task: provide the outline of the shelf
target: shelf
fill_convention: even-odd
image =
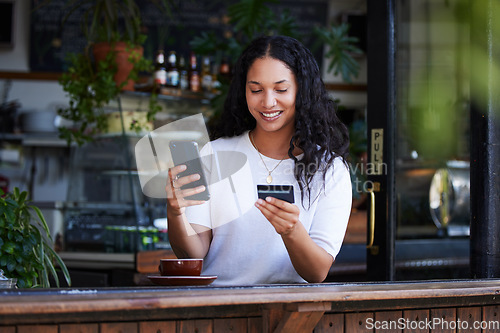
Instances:
[[[65,201],[64,204],[64,209],[69,210],[76,210],[80,211],[85,210],[90,210],[99,211],[99,210],[108,212],[113,211],[125,212],[134,208],[134,203],[130,202],[122,202],[118,203],[114,202],[102,202],[80,201],[77,202],[73,201]]]
[[[203,104],[209,104],[211,99],[216,95],[209,93],[185,91],[179,89],[167,88],[162,88],[160,93],[157,94],[158,100],[161,101],[190,101]],[[152,91],[143,91],[139,90],[137,91],[122,91],[122,97],[142,98],[151,96]]]
[[[29,147],[68,147],[67,141],[60,139],[57,132],[52,133],[21,133],[17,134],[13,133],[4,133],[0,134],[0,142],[7,141],[14,142],[18,142],[24,146]]]
[[[24,137],[25,136],[21,134],[7,133],[0,133],[0,142],[3,141],[22,141]]]
[[[27,80],[37,80],[54,81],[58,81],[62,73],[52,72],[20,72],[0,71],[0,79],[4,79]]]
[[[113,253],[79,252],[60,252],[59,255],[65,263],[68,268],[100,269],[135,269],[135,253]]]
[[[58,81],[62,73],[52,72],[20,72],[0,71],[0,79],[30,80],[39,80]],[[335,83],[325,83],[327,90],[344,91],[363,92],[367,91],[367,84],[357,84]],[[161,94],[158,96],[169,96]]]

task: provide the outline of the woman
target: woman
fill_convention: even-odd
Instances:
[[[179,187],[198,179],[199,174],[177,178],[178,174],[185,170],[184,166],[173,167],[169,172],[172,187],[168,186],[167,215],[170,241],[176,256],[186,258],[204,258],[204,274],[217,275],[216,283],[222,285],[244,285],[249,284],[319,282],[324,281],[343,241],[351,206],[351,183],[345,160],[348,144],[348,131],[336,115],[336,107],[327,94],[317,65],[311,52],[295,39],[282,36],[269,36],[256,39],[249,45],[237,61],[224,110],[215,134],[218,139],[211,142],[211,151],[238,151],[245,154],[251,167],[252,186],[242,186],[256,198],[256,184],[292,184],[298,197],[294,204],[271,197],[256,200],[254,206],[229,223],[212,229],[213,212],[228,207],[227,200],[213,195],[209,202],[186,200],[187,196],[204,191],[203,187],[183,191]]]

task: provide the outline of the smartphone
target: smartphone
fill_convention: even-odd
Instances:
[[[257,185],[258,198],[265,200],[266,197],[272,197],[289,202],[290,203],[294,203],[294,193],[292,185]]]
[[[169,146],[174,165],[186,165],[187,169],[177,175],[181,177],[194,174],[200,174],[200,179],[191,183],[182,186],[181,189],[185,189],[197,187],[203,185],[205,186],[205,191],[186,197],[187,200],[202,200],[206,201],[210,199],[207,183],[202,164],[197,142],[193,141],[170,141]]]

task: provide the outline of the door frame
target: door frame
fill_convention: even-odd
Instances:
[[[367,108],[367,134],[368,148],[367,187],[371,186],[373,193],[369,193],[373,199],[368,216],[368,242],[373,241],[373,246],[367,248],[367,279],[373,281],[393,281],[395,277],[395,246],[396,222],[395,169],[395,137],[396,81],[395,60],[396,46],[395,13],[395,0],[379,0],[375,1],[367,1]],[[374,208],[374,225],[369,218]]]

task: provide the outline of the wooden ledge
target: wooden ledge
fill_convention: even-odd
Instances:
[[[343,284],[339,283],[284,285],[270,285],[223,287],[204,286],[194,287],[162,287],[71,289],[5,290],[0,291],[0,321],[10,324],[25,323],[56,323],[75,317],[81,322],[112,321],[123,320],[125,312],[128,321],[161,320],[175,320],[183,316],[193,318],[227,316],[239,317],[252,315],[265,317],[265,321],[285,332],[292,324],[310,328],[325,312],[346,312],[398,310],[420,308],[461,307],[492,305],[500,305],[500,279],[484,280],[416,282]]]
[[[264,307],[263,316],[263,332],[285,333],[292,332],[312,332],[326,311],[330,311],[333,305],[329,302],[315,302],[313,303],[298,303],[275,305],[269,305]]]

